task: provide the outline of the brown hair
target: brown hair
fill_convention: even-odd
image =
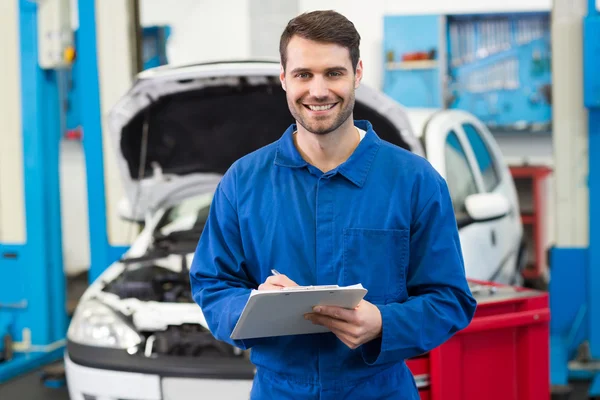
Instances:
[[[355,73],[360,56],[359,47],[361,38],[353,23],[344,16],[332,10],[326,11],[315,11],[301,14],[289,21],[281,36],[279,49],[282,64],[285,71],[287,59],[287,46],[294,35],[297,35],[305,39],[323,43],[333,43],[349,49],[352,65]]]

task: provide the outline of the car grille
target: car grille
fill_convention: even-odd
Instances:
[[[205,355],[214,355],[230,357],[240,356],[241,351],[226,343],[215,339],[212,333],[199,324],[186,324],[178,326],[170,326],[164,331],[149,333],[145,333],[146,341],[143,352],[148,357],[158,355],[180,356],[197,357]]]

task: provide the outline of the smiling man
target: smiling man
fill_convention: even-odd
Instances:
[[[476,306],[466,281],[456,222],[447,185],[426,160],[380,139],[370,122],[353,120],[354,94],[361,82],[363,67],[359,52],[360,36],[351,22],[334,11],[318,11],[300,15],[289,22],[280,39],[281,81],[290,111],[296,122],[287,128],[280,140],[242,158],[227,171],[216,190],[210,212],[190,269],[193,295],[215,337],[244,349],[252,348],[251,360],[257,367],[251,399],[419,399],[419,394],[405,360],[433,349],[470,323]],[[298,285],[351,284],[361,283],[369,292],[355,310],[318,306],[304,318],[330,329],[329,333],[240,340],[229,339],[252,289],[269,290]],[[270,277],[273,268],[282,274]]]

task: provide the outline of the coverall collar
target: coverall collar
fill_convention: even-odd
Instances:
[[[366,131],[366,135],[348,159],[331,172],[338,172],[347,179],[359,187],[363,186],[371,167],[373,161],[378,151],[381,144],[381,140],[374,131],[370,122],[365,120],[355,120],[354,125],[358,128]],[[291,168],[298,168],[305,167],[309,164],[304,160],[294,144],[293,134],[297,129],[297,124],[292,124],[288,128],[278,142],[274,163],[279,166]]]

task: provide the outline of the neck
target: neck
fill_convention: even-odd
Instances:
[[[360,142],[360,137],[357,130],[354,125],[352,115],[338,129],[324,135],[318,135],[308,131],[299,124],[297,132],[295,136],[295,144],[302,157],[309,163],[320,169],[323,172],[327,172],[339,166],[349,158]]]

